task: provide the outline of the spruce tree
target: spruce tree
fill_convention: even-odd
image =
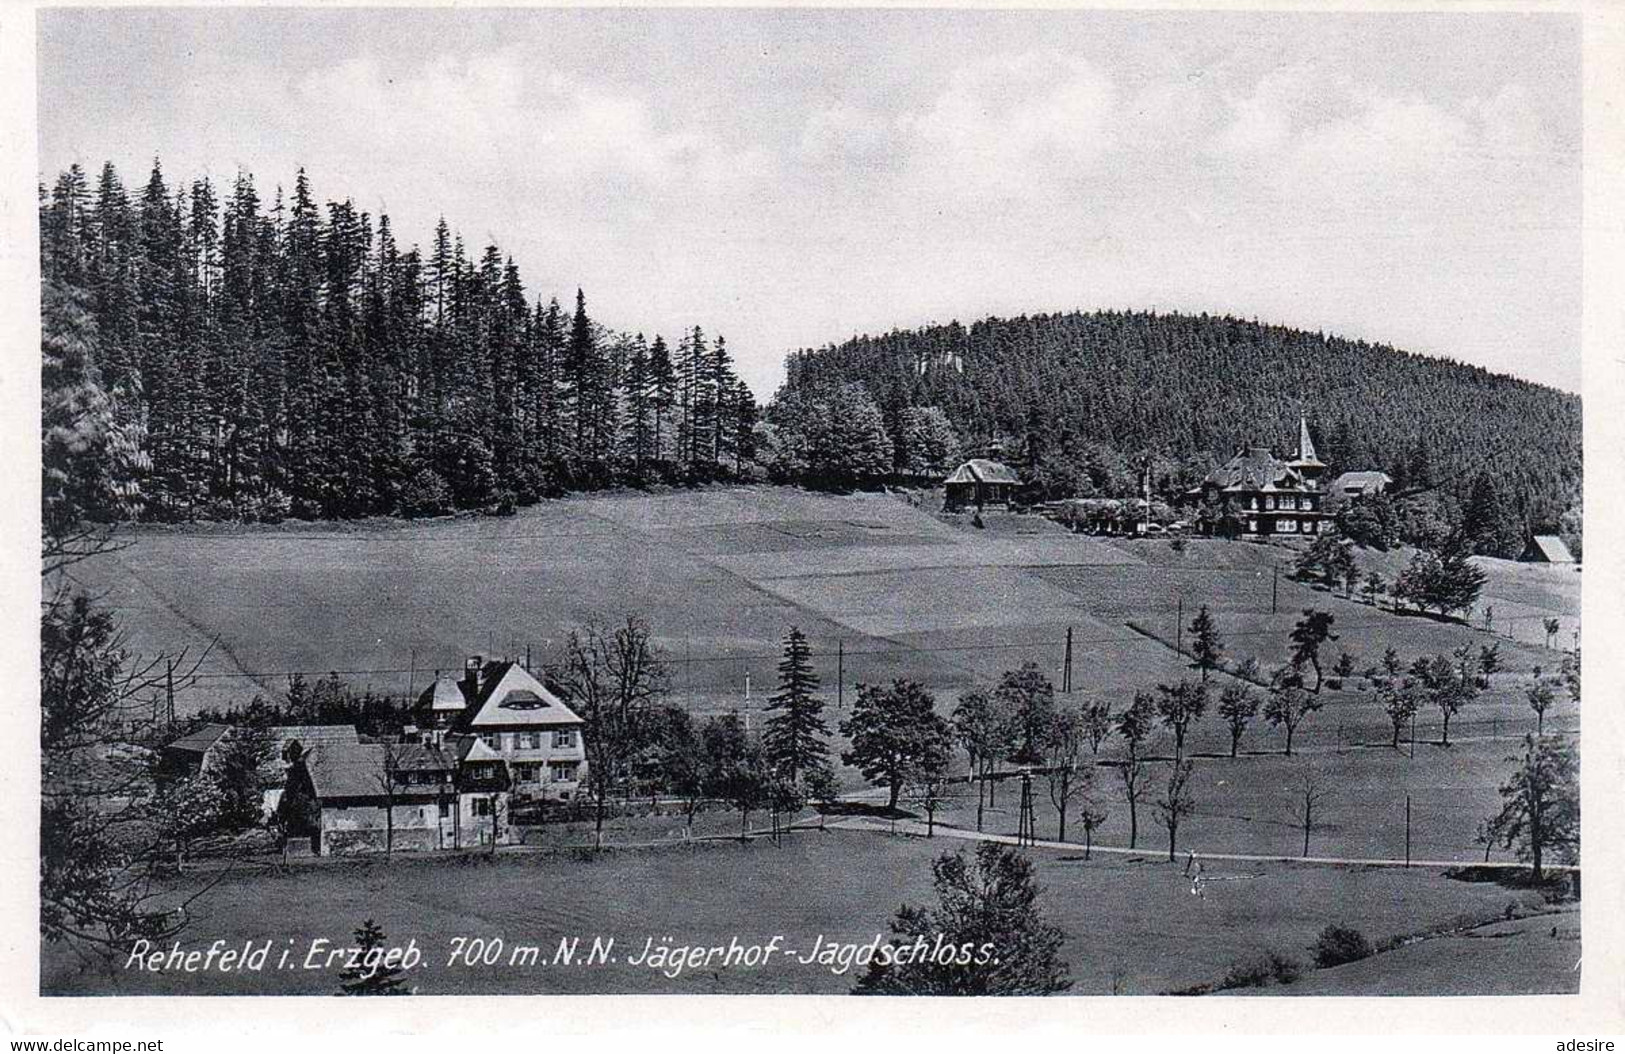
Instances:
[[[797,627],[792,627],[784,641],[782,657],[778,665],[779,689],[770,699],[767,711],[774,716],[768,717],[763,735],[763,744],[770,765],[785,779],[795,782],[813,771],[829,769],[828,748],[824,740],[830,732],[822,716],[824,704],[815,694],[820,682],[812,667],[809,642]]]
[[[1203,682],[1207,682],[1211,671],[1221,668],[1223,664],[1223,643],[1207,605],[1202,605],[1190,626],[1193,639],[1192,651]]]
[[[633,340],[625,374],[622,379],[623,396],[627,417],[628,453],[637,477],[641,479],[650,456],[651,437],[650,422],[650,376],[648,346],[640,332]]]
[[[652,445],[654,460],[666,461],[666,447],[662,428],[665,416],[677,403],[677,380],[668,346],[662,337],[657,334],[650,349],[649,366],[649,377],[650,405],[653,416],[653,430]]]
[[[340,974],[340,996],[395,996],[408,995],[401,967],[393,963],[383,964],[387,955],[385,931],[371,917],[353,932],[359,952],[356,965],[345,967]]]

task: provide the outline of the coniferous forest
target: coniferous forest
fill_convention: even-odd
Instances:
[[[730,477],[749,459],[757,411],[753,395],[735,374],[725,340],[696,326],[673,341],[614,332],[591,318],[580,290],[569,307],[527,292],[517,265],[494,244],[474,251],[441,220],[426,251],[399,241],[387,215],[370,216],[349,201],[320,203],[301,168],[288,195],[278,187],[267,202],[251,175],[241,174],[227,191],[203,179],[172,187],[156,161],[143,188],[130,192],[109,162],[93,188],[77,165],[40,192],[42,295],[49,390],[78,392],[79,407],[57,406],[59,414],[99,412],[122,476],[77,458],[78,507],[99,518],[266,520],[433,514],[457,508],[510,509],[566,490],[655,481],[694,482]]]
[[[926,326],[794,353],[774,408],[841,385],[863,384],[888,420],[917,405],[941,408],[969,449],[998,449],[1036,481],[1052,480],[1061,494],[1135,486],[1113,469],[1147,456],[1158,489],[1175,494],[1243,446],[1269,446],[1280,456],[1296,450],[1300,412],[1307,416],[1316,448],[1332,473],[1379,468],[1394,478],[1399,492],[1430,489],[1461,505],[1489,487],[1505,516],[1524,531],[1557,531],[1565,513],[1577,518],[1583,470],[1580,397],[1452,361],[1412,354],[1384,346],[1226,317],[1115,312],[1071,313]]]
[[[494,244],[472,252],[442,219],[426,249],[400,242],[386,215],[371,216],[348,201],[319,203],[303,171],[265,200],[251,175],[239,175],[226,195],[204,178],[171,187],[157,162],[140,191],[128,191],[110,162],[93,185],[77,165],[40,190],[46,465],[69,508],[98,520],[266,520],[436,514],[462,508],[502,511],[567,491],[659,482],[691,484],[761,473],[788,482],[849,486],[938,478],[963,454],[994,451],[1024,471],[1031,497],[1136,493],[1142,464],[1159,492],[1173,498],[1243,445],[1293,449],[1301,411],[1330,470],[1384,469],[1405,490],[1494,511],[1499,541],[1485,550],[1512,556],[1528,531],[1578,530],[1582,465],[1579,397],[1444,359],[1229,317],[1110,312],[1057,314],[930,326],[790,354],[785,384],[760,419],[753,395],[735,374],[725,340],[697,326],[668,341],[615,331],[592,319],[580,290],[569,307],[526,290],[517,264]]]

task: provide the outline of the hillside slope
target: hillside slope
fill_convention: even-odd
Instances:
[[[1344,646],[1369,663],[1390,642],[1406,654],[1446,650],[1482,631],[1379,611],[1279,579],[1279,614],[1270,614],[1273,572],[1291,561],[1290,549],[1194,539],[1182,554],[1163,542],[1113,542],[1050,531],[1022,532],[1035,518],[1010,516],[1009,529],[970,530],[884,494],[827,495],[773,487],[730,487],[650,495],[624,494],[546,502],[506,518],[460,518],[411,525],[154,528],[129,533],[130,548],[74,569],[119,615],[133,651],[147,655],[213,646],[198,682],[178,693],[182,711],[282,693],[287,671],[340,672],[354,685],[403,692],[476,652],[551,661],[567,633],[590,617],[644,616],[673,662],[675,693],[695,709],[758,708],[774,682],[780,640],[791,624],[808,634],[829,695],[840,672],[850,705],[854,683],[904,676],[920,679],[949,701],[963,685],[991,682],[1023,661],[1037,661],[1058,683],[1068,627],[1076,642],[1075,687],[1113,700],[1183,672],[1171,650],[1125,624],[1172,639],[1181,604],[1187,621],[1199,604],[1209,604],[1234,653],[1278,662],[1296,612],[1311,604],[1337,611]],[[1562,616],[1565,639],[1578,613],[1579,575],[1554,573],[1503,591],[1522,568],[1485,560],[1496,602],[1508,668],[1553,665],[1535,615]]]
[[[1101,312],[984,319],[967,328],[956,322],[868,337],[791,355],[781,400],[834,383],[862,382],[890,414],[905,406],[940,405],[965,439],[1007,438],[1045,455],[1077,452],[1094,442],[1126,455],[1148,450],[1199,467],[1206,459],[1223,459],[1240,446],[1262,444],[1286,451],[1295,444],[1299,411],[1308,416],[1320,456],[1336,470],[1381,467],[1406,484],[1453,481],[1463,490],[1481,468],[1492,470],[1502,495],[1526,522],[1547,529],[1578,501],[1581,467],[1580,401],[1577,396],[1443,359],[1411,354],[1385,346],[1224,317]]]

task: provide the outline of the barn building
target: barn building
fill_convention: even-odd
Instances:
[[[1386,473],[1379,471],[1353,471],[1340,474],[1333,482],[1327,493],[1346,500],[1361,497],[1371,497],[1385,493],[1394,481]]]
[[[1578,562],[1567,545],[1560,537],[1553,535],[1534,535],[1527,543],[1520,557],[1521,561],[1528,562],[1558,564],[1573,564]]]
[[[1016,473],[1006,465],[989,459],[973,458],[960,465],[945,481],[946,509],[957,510],[973,507],[981,509],[991,505],[1008,507],[1021,483]]]

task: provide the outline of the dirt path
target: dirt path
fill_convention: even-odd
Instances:
[[[1208,861],[1258,862],[1332,866],[1449,868],[1456,867],[1507,869],[1527,868],[1527,864],[1513,861],[1449,860],[1412,859],[1408,864],[1404,859],[1347,857],[1295,856],[1197,851],[1197,859]],[[837,829],[889,833],[895,830],[914,835],[925,835],[926,825],[914,820],[883,821],[860,818],[850,818],[827,824],[830,829]],[[940,837],[1015,845],[1019,844],[1015,836],[972,831],[939,823],[934,830]],[[1166,857],[1166,852],[1151,848],[1131,848],[1095,844],[1090,849],[1091,853],[1152,858]],[[1085,851],[1083,843],[1038,840],[1032,843],[1037,848]],[[1548,871],[1578,871],[1578,865],[1547,865]]]

